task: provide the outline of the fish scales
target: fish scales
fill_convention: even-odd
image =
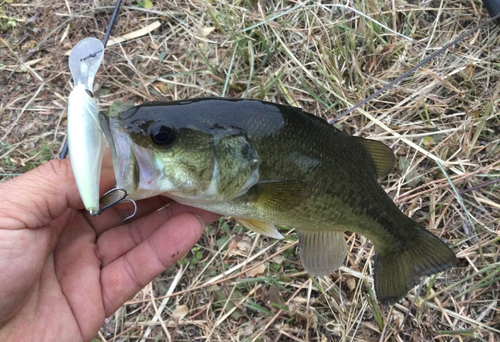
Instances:
[[[179,202],[235,218],[246,227],[269,236],[280,237],[274,225],[285,225],[296,228],[299,233],[301,260],[307,271],[314,275],[330,274],[341,266],[347,251],[343,231],[352,231],[368,237],[376,246],[375,267],[375,289],[381,302],[393,303],[405,294],[423,276],[444,270],[452,266],[456,260],[453,252],[441,241],[416,222],[403,214],[378,183],[378,178],[387,175],[393,167],[394,156],[391,150],[380,142],[351,136],[334,128],[324,120],[294,107],[253,100],[209,98],[183,101],[147,103],[128,110],[115,117],[102,117],[101,121],[111,146],[118,186],[124,188],[137,199],[163,194]]]

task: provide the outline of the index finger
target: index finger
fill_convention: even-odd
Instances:
[[[0,228],[9,229],[38,228],[45,226],[55,219],[61,216],[68,208],[83,209],[83,205],[78,191],[69,159],[62,160],[51,160],[33,170],[4,183],[0,184],[0,219],[3,224]],[[101,189],[110,189],[114,183],[114,174],[111,167],[103,167],[101,174]]]

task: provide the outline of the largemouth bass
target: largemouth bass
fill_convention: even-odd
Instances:
[[[450,268],[457,261],[454,253],[439,239],[419,224],[402,213],[378,183],[378,178],[386,176],[393,168],[395,158],[390,148],[379,142],[347,135],[320,118],[293,107],[253,100],[213,98],[206,98],[163,103],[159,102],[143,104],[127,110],[113,117],[101,116],[101,124],[110,144],[118,187],[126,190],[134,200],[162,194],[181,203],[235,218],[242,225],[259,233],[276,238],[282,237],[273,225],[288,225],[298,231],[301,262],[309,274],[319,276],[331,274],[342,265],[348,250],[343,231],[351,231],[364,235],[374,243],[376,251],[374,269],[375,289],[380,302],[394,303],[407,293],[424,275],[430,275]]]

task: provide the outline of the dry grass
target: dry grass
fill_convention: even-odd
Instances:
[[[225,221],[207,230],[195,249],[179,264],[160,276],[108,320],[95,341],[425,341],[500,341],[499,285],[500,195],[498,180],[500,176],[499,58],[499,28],[490,25],[426,65],[394,88],[336,124],[349,133],[379,139],[390,145],[398,155],[398,168],[383,184],[403,210],[455,247],[460,263],[454,270],[430,278],[410,311],[415,289],[399,304],[386,308],[377,303],[371,289],[373,246],[363,236],[348,234],[349,252],[345,267],[330,277],[314,279],[305,274],[297,258],[295,232],[289,231],[286,241],[274,241],[237,228],[230,231]],[[108,48],[96,82],[101,110],[107,111],[114,102],[135,103],[159,99],[173,100],[205,96],[247,97],[295,105],[323,117],[335,116],[389,82],[436,49],[489,17],[478,0],[407,1],[351,0],[349,5],[414,41],[400,37],[356,14],[312,1],[223,0],[219,1],[154,1],[152,11],[137,6],[137,1],[124,1],[113,36],[121,36],[159,21],[160,27],[139,38],[134,38]],[[36,1],[0,2],[0,80],[1,86],[0,173],[7,178],[58,156],[65,135],[66,109],[71,80],[65,52],[85,36],[102,38],[115,1]]]

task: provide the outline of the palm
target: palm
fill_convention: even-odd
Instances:
[[[139,211],[134,220],[123,222],[125,211],[118,209],[111,209],[98,218],[91,218],[85,213],[73,208],[82,204],[78,201],[61,194],[46,193],[50,187],[41,190],[36,187],[29,189],[31,197],[23,196],[22,189],[18,197],[0,203],[0,296],[0,340],[27,340],[27,335],[39,341],[88,341],[92,339],[107,317],[156,276],[183,256],[198,239],[201,233],[201,226],[196,214],[208,223],[216,219],[216,215],[176,204],[160,211],[156,211],[166,204],[166,198],[159,197],[139,202]],[[1,184],[0,191],[11,191],[20,181]],[[38,190],[42,199],[53,199],[50,205],[37,198]],[[72,187],[75,181],[68,176]]]
[[[0,268],[3,274],[11,274],[20,279],[14,283],[9,278],[1,277],[0,286],[9,294],[1,304],[0,311],[0,322],[9,320],[8,326],[14,327],[10,334],[22,334],[16,340],[23,340],[22,336],[40,336],[42,341],[52,336],[43,336],[55,331],[59,332],[61,340],[89,340],[102,323],[105,317],[99,280],[100,268],[100,261],[96,254],[95,231],[78,210],[68,210],[63,216],[51,222],[51,224],[38,229],[1,230],[0,234],[7,244],[0,252],[11,251],[1,259]]]

